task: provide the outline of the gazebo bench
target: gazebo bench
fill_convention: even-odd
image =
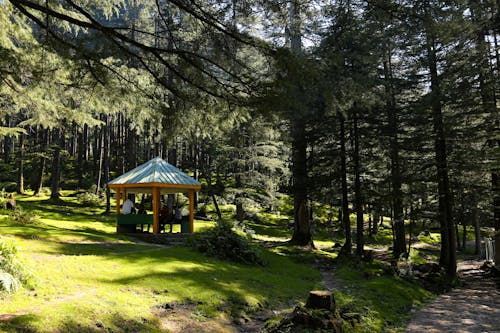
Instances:
[[[141,225],[141,232],[144,225],[148,225],[148,231],[149,229],[149,225],[153,225],[153,215],[141,214],[117,214],[117,233],[136,233],[137,225]],[[181,233],[189,233],[189,220],[187,217],[183,217],[183,219],[179,222],[173,219],[171,222],[161,225],[180,224],[181,226]]]
[[[153,225],[153,215],[141,214],[117,214],[117,232],[122,233],[132,233],[136,232],[137,225]]]

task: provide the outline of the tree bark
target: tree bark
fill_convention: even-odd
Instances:
[[[84,171],[84,167],[83,163],[84,163],[86,145],[84,139],[84,134],[82,129],[81,133],[79,130],[77,136],[78,136],[77,143],[77,164],[76,169],[77,173],[78,187],[79,189],[83,188]]]
[[[478,2],[470,1],[470,7],[471,15],[475,23],[481,28],[477,30],[476,42],[477,46],[477,57],[479,60],[479,78],[482,106],[485,113],[491,115],[493,126],[491,133],[491,138],[488,143],[491,149],[499,150],[500,146],[500,124],[495,87],[496,77],[493,69],[490,65],[490,57],[489,44],[485,39],[490,33],[482,23],[485,18],[482,11]],[[500,177],[498,173],[500,170],[500,159],[497,154],[493,159],[493,164],[491,170],[491,182],[492,196],[493,216],[495,232],[495,266],[500,269]],[[495,45],[495,59],[496,69],[498,72],[498,62],[497,33],[493,33]]]
[[[350,221],[350,216],[348,204],[348,198],[347,175],[347,169],[345,140],[345,121],[343,115],[338,111],[337,113],[339,121],[340,133],[340,151],[341,167],[342,201],[342,224],[344,229],[345,235],[345,242],[341,249],[342,254],[352,254],[352,241]]]
[[[354,150],[353,154],[354,166],[355,182],[354,186],[355,194],[355,205],[357,226],[356,237],[356,253],[358,256],[362,256],[364,252],[364,230],[363,205],[361,189],[360,169],[359,142],[358,116],[356,106],[353,110],[353,122]]]
[[[108,187],[107,184],[110,180],[110,155],[111,133],[111,128],[109,116],[105,115],[105,123],[104,150],[104,181],[106,189],[106,208],[105,213],[108,214],[111,212],[111,204],[110,200],[111,196],[109,185]]]
[[[292,164],[293,186],[294,210],[294,232],[291,241],[293,244],[302,245],[313,245],[311,230],[307,210],[307,159],[305,131],[305,127],[302,121],[298,120],[295,120],[292,126]]]
[[[480,232],[479,213],[479,207],[475,206],[472,213],[473,213],[473,219],[475,235],[475,255],[479,255],[481,251],[481,236]]]
[[[306,132],[305,128],[306,124],[306,118],[301,116],[302,110],[293,110],[291,120],[292,154],[292,169],[293,187],[294,209],[294,231],[290,243],[305,246],[307,245],[314,246],[312,236],[307,210],[307,202],[308,198],[307,185],[308,178],[307,173],[307,151]],[[291,52],[297,55],[302,54],[302,47],[300,27],[300,10],[298,1],[292,1],[290,4],[290,44]]]
[[[389,142],[390,141],[389,151],[391,166],[391,196],[393,211],[393,221],[394,239],[393,254],[396,259],[406,251],[403,208],[402,195],[403,197],[400,164],[398,134],[399,131],[398,124],[395,95],[392,80],[392,76],[391,55],[389,50],[387,60],[383,62],[385,81],[386,96],[387,102],[386,104],[388,123]]]
[[[438,216],[441,228],[441,239],[440,266],[444,267],[449,278],[456,278],[456,240],[455,231],[452,213],[452,201],[449,181],[447,160],[446,137],[444,131],[440,84],[437,68],[437,59],[434,39],[429,31],[426,31],[427,53],[427,60],[431,78],[431,103],[433,123],[435,160],[437,172],[439,213]]]
[[[19,142],[18,164],[18,180],[17,193],[19,194],[23,194],[24,192],[24,166],[25,144],[25,135],[20,133]]]
[[[60,187],[61,171],[61,138],[62,134],[61,134],[59,129],[56,129],[55,138],[56,143],[53,148],[53,162],[52,171],[51,188],[51,192],[50,199],[58,199],[60,195],[59,191]]]
[[[12,141],[11,137],[7,135],[7,136],[4,137],[4,147],[3,145],[4,150],[3,152],[4,162],[5,164],[9,164],[10,162],[10,156],[12,149]],[[6,127],[11,127],[11,118],[8,114],[5,118],[6,120]]]

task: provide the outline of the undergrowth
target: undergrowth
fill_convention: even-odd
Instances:
[[[34,283],[32,274],[29,271],[17,258],[18,248],[14,239],[4,237],[0,237],[0,292],[13,293],[23,286],[28,287],[33,287]]]
[[[83,205],[91,207],[97,207],[101,205],[102,201],[102,200],[99,195],[91,192],[83,192],[85,193],[78,194],[77,197],[78,201]]]
[[[188,243],[192,247],[201,252],[213,257],[221,259],[230,260],[236,262],[248,264],[259,264],[263,266],[264,262],[260,257],[259,252],[249,239],[233,230],[233,226],[232,222],[225,220],[219,220],[214,228],[211,228],[197,233],[193,235]]]
[[[36,225],[41,223],[41,222],[38,218],[33,212],[28,210],[24,210],[20,207],[17,207],[17,209],[10,212],[9,215],[9,219],[13,221],[21,224],[30,225]]]

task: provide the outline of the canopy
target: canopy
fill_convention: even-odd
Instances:
[[[116,191],[116,213],[120,213],[121,200],[126,198],[128,193],[151,193],[153,198],[153,233],[159,233],[159,224],[160,194],[167,194],[184,192],[188,192],[189,202],[189,216],[190,232],[193,232],[194,210],[194,192],[201,190],[201,184],[190,176],[158,157],[157,157],[129,171],[108,183],[109,188]]]
[[[157,157],[131,170],[109,182],[108,185],[111,189],[122,188],[126,188],[128,193],[152,193],[152,187],[158,187],[161,194],[188,192],[191,190],[200,190],[201,184],[193,178],[174,166],[166,162],[159,157]]]

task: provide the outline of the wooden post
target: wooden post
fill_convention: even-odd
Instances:
[[[194,231],[194,190],[189,190],[189,227],[190,233],[193,233]]]
[[[122,191],[121,187],[117,187],[119,188],[116,188],[116,214],[120,214],[121,196],[121,191]]]
[[[153,196],[152,200],[153,206],[153,233],[157,235],[160,231],[159,210],[160,212],[160,192],[158,187],[153,187],[152,192]]]

